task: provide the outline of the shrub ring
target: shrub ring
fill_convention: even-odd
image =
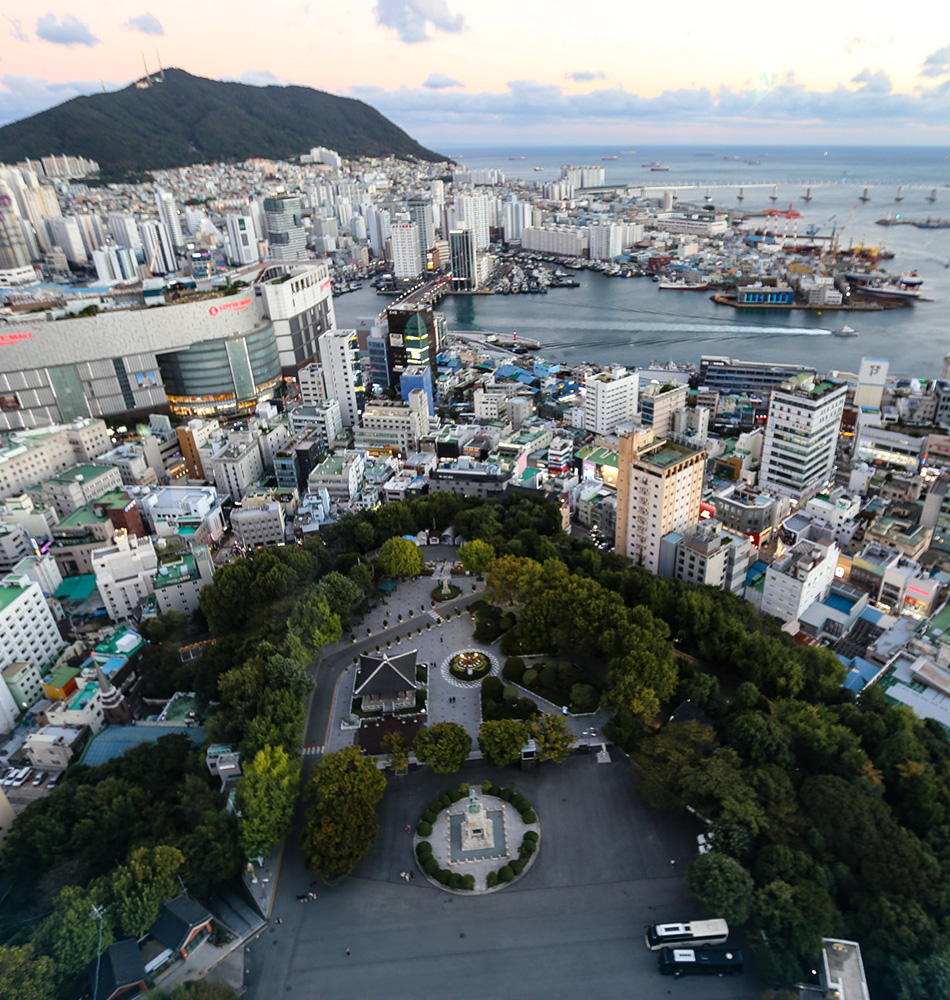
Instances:
[[[489,676],[501,676],[501,665],[494,655],[483,650],[467,649],[451,655],[445,658],[440,666],[440,672],[445,680],[456,687],[468,687],[476,685]],[[470,656],[471,654],[484,660],[488,666],[479,672],[474,671],[470,678],[465,667],[460,670],[453,668],[453,663],[458,661],[460,657]]]
[[[507,857],[491,859],[492,870],[496,871],[515,860],[523,860],[524,869],[510,881],[490,887],[480,888],[467,889],[454,889],[440,883],[436,877],[427,875],[423,869],[423,863],[416,853],[416,846],[423,841],[428,841],[432,846],[436,841],[436,837],[444,835],[444,829],[433,824],[432,834],[424,838],[413,832],[411,851],[413,868],[434,887],[442,891],[461,896],[477,896],[500,891],[520,881],[528,872],[540,853],[541,839],[541,826],[539,818],[534,824],[524,824],[517,809],[510,803],[498,797],[480,791],[481,797],[487,808],[506,810],[506,826],[513,817],[526,828],[515,837],[506,828],[506,833],[509,838]],[[532,829],[538,836],[535,849],[526,859],[520,859],[519,853],[524,833]],[[450,866],[442,848],[436,853],[434,846],[432,856],[438,862],[440,869],[444,867],[463,875],[469,873],[465,871],[465,865]],[[437,818],[437,824],[452,811],[458,812],[458,802],[442,810]],[[480,789],[480,782],[471,782],[472,786]]]

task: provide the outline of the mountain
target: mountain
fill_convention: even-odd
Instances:
[[[119,91],[75,98],[48,110],[0,128],[0,162],[11,162],[57,153],[83,156],[99,161],[104,173],[114,174],[251,158],[290,158],[318,145],[335,149],[344,157],[393,155],[435,161],[448,159],[422,146],[368,104],[300,86],[258,87],[197,77],[178,69],[164,70],[164,81],[143,89],[135,84]]]

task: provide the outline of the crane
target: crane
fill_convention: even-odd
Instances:
[[[852,208],[844,223],[842,225],[837,231],[837,235],[832,234],[831,247],[831,251],[833,260],[837,256],[840,238],[851,219],[857,207],[857,201]]]
[[[817,235],[824,227],[835,221],[837,215],[835,214],[820,224],[810,224],[806,229],[806,234],[810,237]],[[834,227],[832,233],[832,239],[834,236]]]

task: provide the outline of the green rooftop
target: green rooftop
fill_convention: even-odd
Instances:
[[[57,689],[62,689],[66,687],[71,680],[81,673],[79,668],[64,665],[56,669],[44,682],[51,687]]]
[[[96,590],[96,583],[95,574],[84,574],[79,576],[69,577],[64,579],[54,595],[58,600],[75,601],[81,601],[86,599]]]
[[[9,586],[0,586],[0,611],[4,610],[8,607],[23,594],[25,593],[27,588],[23,587]]]
[[[82,476],[84,482],[93,480],[113,470],[113,466],[102,466],[87,464],[73,467],[47,479],[46,482],[52,483],[67,484],[77,481],[77,476]]]

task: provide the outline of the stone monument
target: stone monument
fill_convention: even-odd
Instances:
[[[482,801],[474,785],[469,791],[469,805],[461,827],[461,846],[463,851],[468,851],[492,848],[495,846],[494,825],[485,812]]]

